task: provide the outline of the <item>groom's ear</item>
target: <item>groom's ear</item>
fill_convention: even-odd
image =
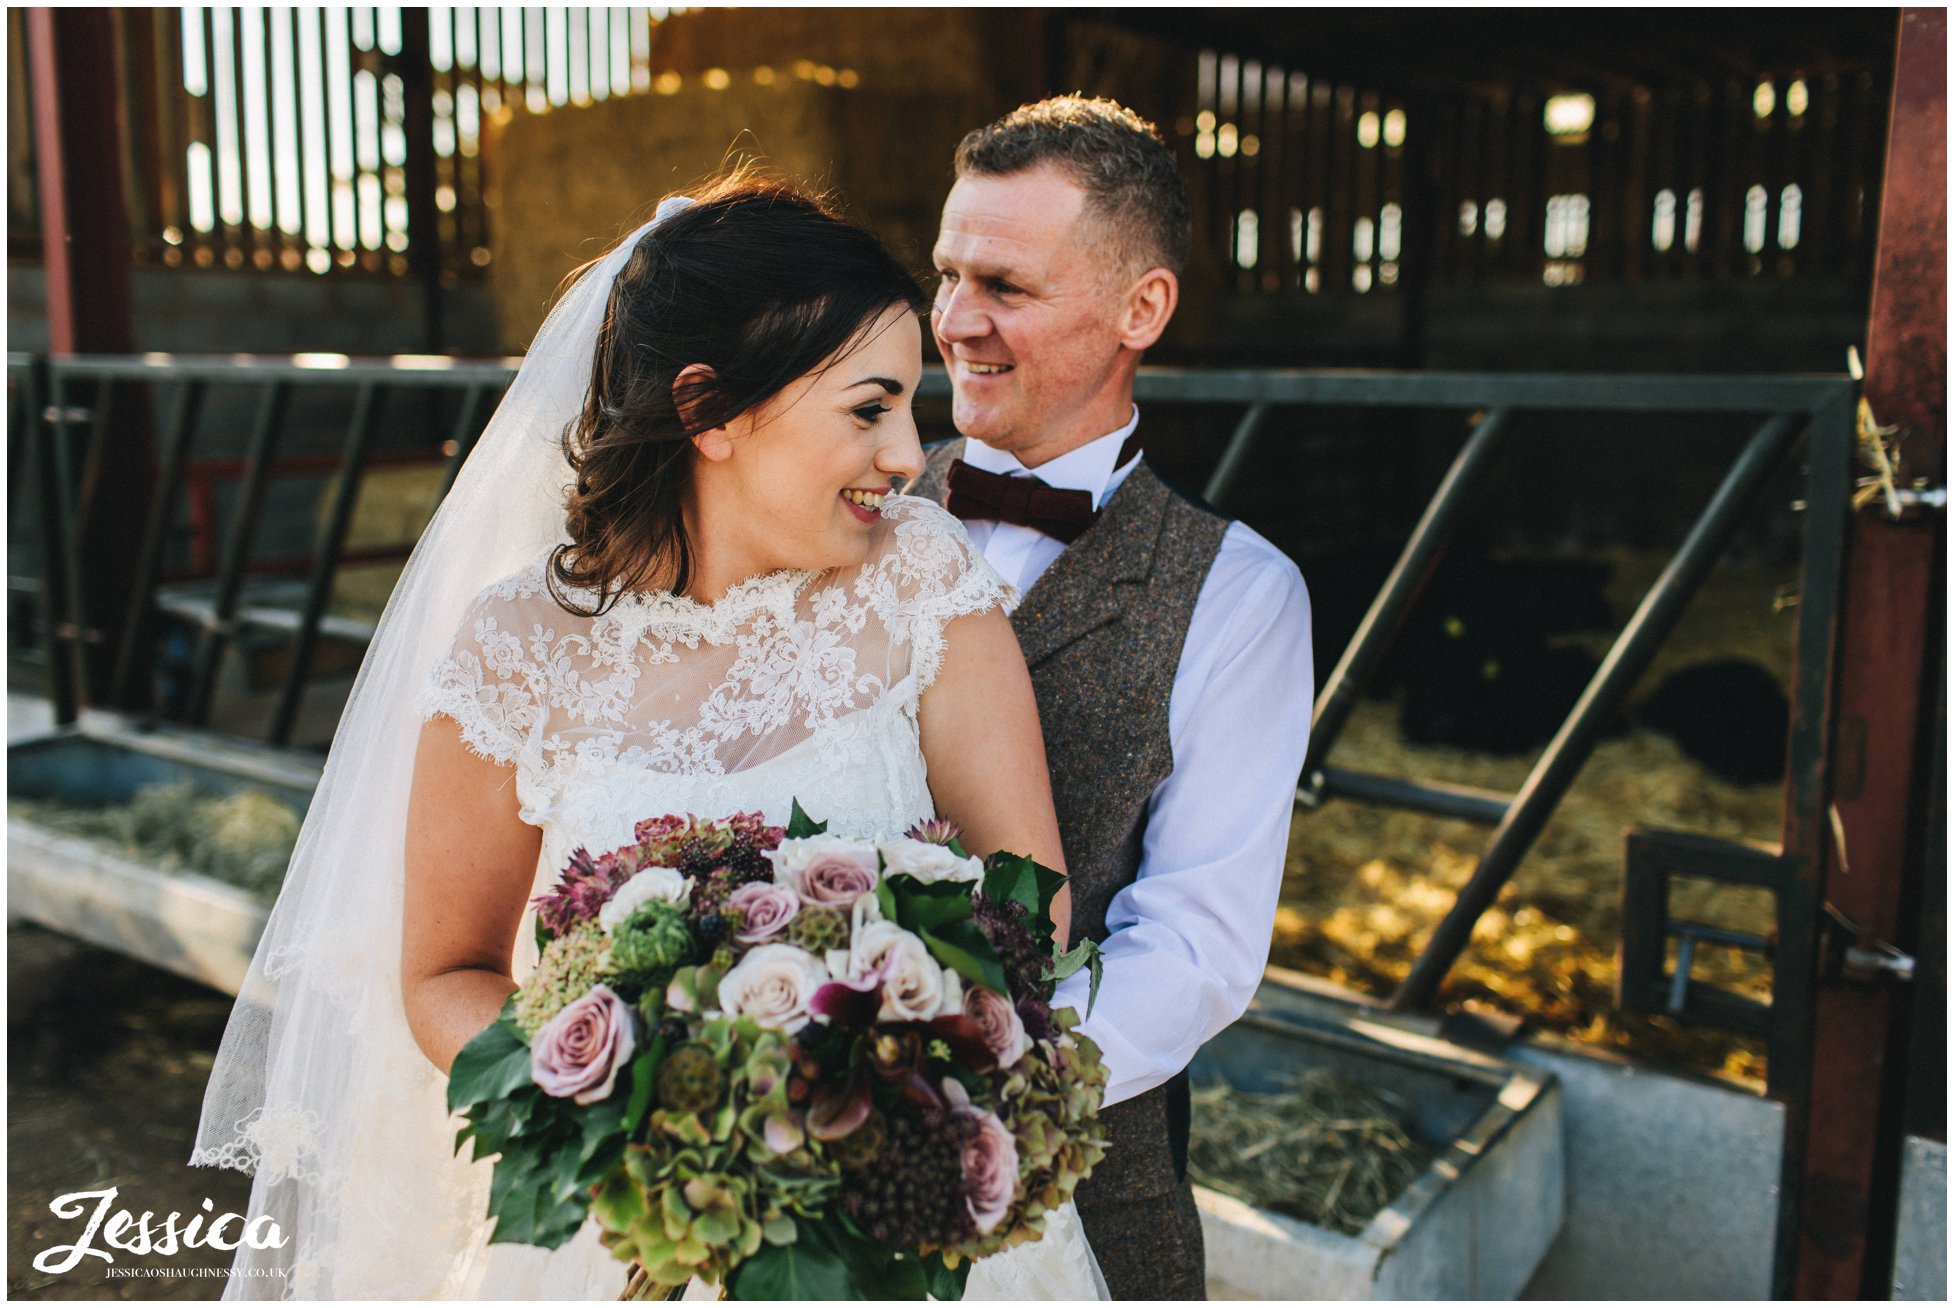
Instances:
[[[716,463],[724,460],[731,455],[731,436],[724,425],[695,431],[693,418],[705,396],[716,382],[716,373],[709,365],[691,364],[683,368],[673,380],[673,403],[682,423],[691,434],[690,438],[700,456]]]
[[[1122,345],[1141,353],[1156,343],[1176,309],[1178,301],[1178,280],[1174,273],[1162,266],[1147,271],[1131,285],[1119,308],[1118,327]]]

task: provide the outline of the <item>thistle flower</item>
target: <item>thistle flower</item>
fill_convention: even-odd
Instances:
[[[631,873],[623,870],[612,855],[593,857],[586,848],[580,848],[571,855],[567,868],[552,891],[532,900],[542,924],[555,935],[562,935],[578,924],[595,920],[602,907]]]
[[[960,836],[960,827],[955,823],[945,818],[932,818],[913,825],[905,834],[910,839],[946,847]]]
[[[605,956],[611,943],[608,937],[592,922],[576,924],[548,944],[537,966],[518,993],[514,1017],[519,1028],[531,1038],[568,1005],[591,991],[605,976]]]

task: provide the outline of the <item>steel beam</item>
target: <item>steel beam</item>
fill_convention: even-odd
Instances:
[[[288,664],[269,738],[274,745],[288,746],[296,724],[313,655],[362,480],[367,452],[385,398],[377,385],[361,386],[347,430],[340,469],[314,551],[313,565],[297,630],[288,654]]]
[[[1303,776],[1306,787],[1315,788],[1317,775],[1371,679],[1442,556],[1470,492],[1491,461],[1507,419],[1505,411],[1495,410],[1481,419],[1463,445],[1406,544],[1398,560],[1324,686],[1315,707]]]
[[[1494,833],[1475,870],[1389,1003],[1395,1009],[1426,1008],[1467,942],[1473,926],[1498,895],[1589,757],[1607,720],[1621,704],[1676,623],[1688,601],[1721,554],[1763,484],[1802,425],[1796,417],[1780,416],[1767,420],[1751,438],[1678,551],[1618,638],[1579,700],[1521,788],[1507,816]]]
[[[1777,1293],[1806,1299],[1869,1299],[1890,1295],[1912,982],[1851,963],[1844,950],[1888,944],[1909,955],[1919,948],[1912,906],[1920,900],[1932,802],[1919,786],[1941,725],[1933,720],[1943,615],[1944,510],[1895,519],[1890,506],[1908,489],[1945,486],[1946,292],[1946,10],[1902,10],[1870,323],[1864,398],[1874,425],[1897,428],[1895,496],[1877,486],[1850,523],[1836,626],[1836,665],[1827,753],[1815,787],[1827,819],[1817,832],[1791,822],[1824,910],[1815,984],[1805,1102],[1790,1104]]]

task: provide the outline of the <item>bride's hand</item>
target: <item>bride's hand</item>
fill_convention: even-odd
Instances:
[[[512,946],[533,884],[540,851],[541,831],[519,819],[514,767],[499,765],[468,750],[453,719],[437,715],[422,727],[409,803],[401,973],[403,999],[411,1031],[424,1054],[446,1074],[458,1050],[495,1020],[507,996],[518,988],[510,975]]]
[[[1027,667],[1008,618],[1000,607],[954,619],[944,628],[945,650],[939,675],[920,700],[920,734],[935,808],[962,828],[962,844],[979,858],[1000,850],[1027,855],[1060,872],[1065,870],[1037,707]],[[1063,887],[1051,908],[1059,942],[1067,943],[1070,929],[1070,892]]]

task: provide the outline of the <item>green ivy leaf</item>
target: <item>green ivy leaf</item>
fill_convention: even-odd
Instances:
[[[957,1268],[951,1270],[945,1266],[942,1256],[939,1252],[922,1259],[927,1292],[930,1297],[939,1301],[960,1301],[964,1298],[965,1286],[973,1264],[967,1259],[960,1261]]]
[[[986,863],[981,885],[983,894],[990,900],[1016,900],[1035,916],[1040,909],[1034,859],[1001,852],[992,855]]]
[[[801,1223],[798,1238],[791,1244],[767,1245],[736,1268],[726,1284],[729,1298],[741,1300],[841,1300],[862,1298],[847,1263],[831,1240],[821,1238],[820,1226]]]
[[[557,1249],[574,1237],[588,1213],[589,1193],[575,1183],[574,1173],[564,1184],[558,1176],[565,1155],[574,1161],[575,1149],[529,1149],[504,1155],[496,1164],[491,1179],[489,1211],[496,1224],[490,1243],[523,1243],[549,1249]]]
[[[513,1022],[497,1019],[464,1046],[452,1062],[447,1097],[449,1112],[456,1112],[474,1104],[499,1099],[530,1083],[530,1048]]]
[[[896,912],[889,916],[905,929],[913,931],[932,930],[952,922],[971,919],[974,910],[967,887],[959,882],[922,883],[905,873],[885,879],[882,884],[890,886]]]
[[[1103,972],[1103,962],[1098,944],[1090,939],[1083,939],[1070,950],[1061,952],[1054,945],[1054,955],[1051,965],[1046,969],[1045,976],[1054,981],[1062,981],[1072,976],[1082,967],[1089,968],[1090,980],[1087,1017],[1095,1003]]]
[[[655,1034],[649,1047],[634,1058],[630,1066],[631,1090],[623,1116],[623,1128],[627,1134],[636,1131],[648,1111],[654,1093],[656,1073],[666,1052],[664,1036]]]
[[[1009,988],[1001,962],[993,947],[973,921],[966,919],[948,923],[940,927],[917,932],[938,962],[956,971],[968,981],[983,985],[1002,994],[1009,994]]]
[[[790,820],[785,833],[787,839],[803,839],[813,835],[825,833],[828,824],[824,821],[817,823],[803,810],[796,797],[792,802]]]

